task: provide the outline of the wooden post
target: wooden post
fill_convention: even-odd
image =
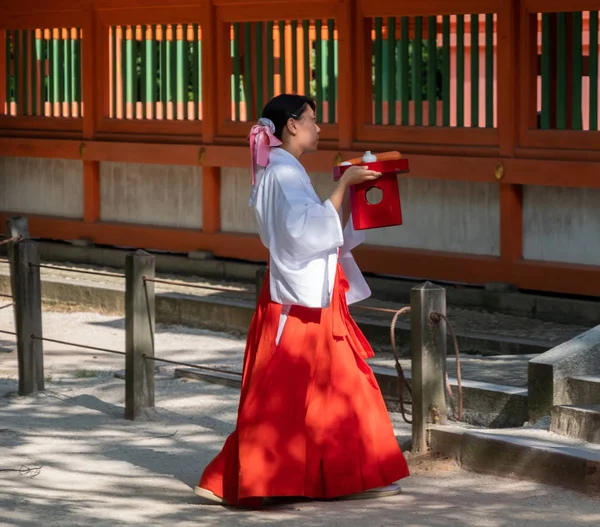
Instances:
[[[6,236],[9,238],[20,236],[24,239],[29,239],[28,220],[24,217],[12,217],[6,219]],[[11,280],[11,292],[13,299],[15,298],[16,284],[15,282],[16,278],[16,269],[14,265],[14,250],[16,243],[14,242],[7,243],[7,254],[9,261],[9,268]],[[15,318],[15,328],[16,326],[16,310],[14,310]]]
[[[16,325],[18,362],[19,388],[19,395],[28,395],[44,390],[43,346],[41,341],[42,331],[41,287],[39,245],[31,240],[24,240],[15,244],[13,250],[14,287],[13,294]]]
[[[126,388],[125,405],[125,419],[135,420],[148,408],[154,407],[154,364],[152,360],[146,360],[143,356],[154,357],[154,347],[155,309],[154,282],[145,282],[144,278],[155,278],[155,260],[154,256],[139,250],[134,253],[127,254],[125,263],[126,283],[125,309],[126,313],[126,354],[125,377]]]
[[[411,357],[412,367],[411,371],[412,383],[412,442],[413,452],[421,453],[426,451],[427,447],[426,429],[428,425],[434,423],[445,424],[447,415],[444,385],[446,368],[446,329],[444,320],[435,325],[431,320],[431,313],[435,311],[442,314],[446,313],[445,289],[429,282],[425,282],[411,290]],[[436,415],[440,417],[437,421]]]

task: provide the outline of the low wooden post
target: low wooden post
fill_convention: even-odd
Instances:
[[[39,244],[31,240],[23,240],[13,245],[13,259],[11,267],[11,278],[13,282],[13,294],[17,343],[19,387],[19,395],[29,395],[44,390],[44,378],[42,328],[41,288]]]
[[[445,289],[429,282],[425,282],[411,290],[411,347],[412,409],[412,447],[414,453],[421,453],[427,451],[427,441],[426,430],[428,425],[436,423],[445,424],[447,416],[445,393],[446,351],[446,328],[443,320],[435,324],[431,321],[431,313],[434,311],[442,314],[446,313]]]
[[[125,302],[126,327],[125,402],[125,418],[133,420],[140,416],[148,408],[154,407],[155,396],[154,361],[145,359],[144,356],[154,357],[155,303],[154,282],[143,280],[147,278],[152,280],[155,276],[155,257],[141,249],[133,253],[127,254],[125,262],[126,297]]]
[[[5,233],[8,238],[12,238],[20,235],[22,239],[29,239],[28,220],[24,217],[12,217],[6,219],[6,226]],[[14,266],[14,252],[15,242],[9,242],[7,245],[7,254],[9,262],[9,267],[11,279],[11,293],[14,299],[16,288],[15,280],[16,278],[16,270]],[[16,323],[16,309],[15,311],[15,325]]]

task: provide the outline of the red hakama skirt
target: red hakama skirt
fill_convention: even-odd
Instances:
[[[373,356],[372,348],[350,315],[345,294],[349,286],[339,263],[332,300],[328,309],[291,306],[280,342],[275,344],[283,305],[271,301],[268,272],[261,289],[257,309],[250,326],[244,358],[242,385],[236,430],[228,437],[221,451],[206,468],[198,485],[227,500],[228,504],[252,507],[260,505],[264,497],[294,496],[321,499],[334,498],[388,485],[409,475],[408,466],[397,442],[383,398],[373,373],[365,359]]]

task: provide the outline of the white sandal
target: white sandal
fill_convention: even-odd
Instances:
[[[393,483],[387,486],[375,488],[362,492],[339,497],[334,499],[341,500],[373,499],[392,496],[400,494],[402,491],[400,485]]]
[[[198,496],[213,502],[225,505],[227,505],[227,501],[213,493],[212,491],[196,486],[194,489],[194,494]]]

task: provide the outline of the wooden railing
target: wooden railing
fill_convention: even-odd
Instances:
[[[396,149],[411,157],[411,177],[499,184],[499,253],[485,256],[372,245],[356,251],[365,271],[473,282],[509,281],[526,288],[600,295],[599,267],[523,259],[523,188],[536,186],[600,188],[600,134],[598,130],[598,0],[573,0],[567,5],[556,0],[432,0],[428,2],[376,0],[207,0],[193,3],[176,0],[86,0],[76,6],[65,0],[25,0],[0,6],[0,155],[82,160],[84,187],[83,221],[47,217],[29,218],[34,235],[66,239],[86,237],[103,244],[129,245],[134,238],[140,246],[180,251],[204,248],[220,256],[263,260],[266,254],[255,236],[221,232],[221,168],[248,168],[246,136],[265,101],[284,90],[315,96],[322,130],[320,151],[305,160],[309,172],[328,172],[335,161],[366,150]],[[202,166],[202,229],[195,231],[101,222],[100,205],[100,164],[106,161],[171,165]]]

